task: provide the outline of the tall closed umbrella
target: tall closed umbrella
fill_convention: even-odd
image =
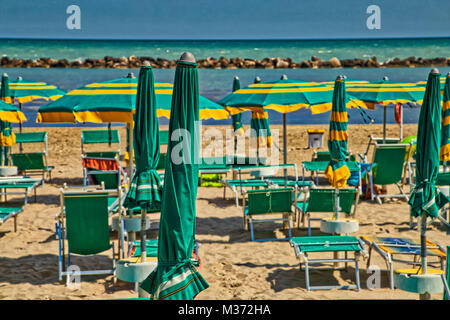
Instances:
[[[169,124],[169,131],[170,137],[167,152],[168,156],[166,162],[158,244],[158,263],[157,267],[142,284],[141,288],[150,293],[153,299],[191,300],[199,293],[209,286],[197,270],[191,260],[195,242],[196,220],[196,202],[198,178],[198,171],[199,133],[196,127],[199,120],[199,97],[197,64],[193,55],[187,52],[183,54],[177,63]]]
[[[440,161],[450,162],[450,72],[446,78],[444,89],[442,108],[442,125],[441,136],[440,157]]]
[[[237,143],[237,136],[242,136],[244,131],[242,123],[242,112],[237,112],[239,113],[233,114],[231,115],[233,131],[234,131],[234,149],[236,153]],[[234,92],[240,89],[240,79],[236,76],[233,81],[232,92]]]
[[[146,212],[152,210],[159,210],[161,203],[161,194],[162,190],[160,177],[156,169],[160,156],[159,132],[158,121],[156,114],[156,102],[153,73],[151,66],[143,66],[140,70],[136,98],[136,110],[134,122],[133,139],[133,148],[135,157],[136,169],[128,192],[124,202],[124,206],[131,209],[137,206],[141,207],[141,217],[142,221],[141,234],[141,248],[146,248]],[[146,249],[141,249],[141,261],[144,262],[146,258]]]
[[[15,141],[15,136],[12,130],[10,121],[4,121],[0,120],[0,165],[7,165],[8,150],[10,146],[14,145]],[[9,79],[7,74],[3,74],[2,77],[1,87],[0,94],[0,99],[6,103],[11,103],[12,101],[11,95],[9,87]]]
[[[348,136],[347,127],[348,118],[347,113],[346,102],[345,78],[343,76],[339,76],[335,82],[329,130],[328,148],[330,153],[331,161],[325,172],[325,174],[328,178],[331,185],[336,188],[344,188],[350,175],[350,171],[346,164]]]
[[[426,222],[427,217],[436,218],[438,215],[439,208],[443,206],[448,200],[435,186],[439,169],[439,151],[441,139],[441,100],[439,78],[440,75],[437,69],[433,69],[429,74],[422,106],[420,111],[417,138],[416,161],[416,184],[411,194],[409,204],[411,207],[411,215],[414,217],[421,217],[420,231],[421,235],[421,258],[422,274],[427,274],[427,265]]]

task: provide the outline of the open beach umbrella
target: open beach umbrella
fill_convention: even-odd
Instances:
[[[329,130],[328,147],[331,157],[331,161],[326,169],[325,174],[329,180],[330,184],[336,189],[345,187],[348,179],[351,174],[349,169],[346,164],[348,136],[347,128],[348,116],[347,118],[346,97],[345,79],[343,76],[339,76],[335,81]]]
[[[435,185],[439,169],[439,152],[441,137],[441,97],[439,87],[439,73],[437,69],[432,69],[429,75],[422,106],[420,111],[417,136],[416,163],[416,184],[412,192],[408,203],[411,207],[411,215],[414,217],[421,217],[421,255],[422,273],[427,274],[426,220],[428,216],[434,218],[438,216],[438,211],[448,200],[439,190]]]
[[[158,262],[157,267],[142,284],[141,288],[150,293],[153,299],[192,300],[199,293],[209,286],[197,270],[191,260],[195,242],[196,220],[196,202],[198,178],[199,133],[196,127],[199,117],[198,71],[194,56],[186,51],[177,63],[171,107],[171,116],[169,122],[169,135],[174,137],[173,132],[178,133],[178,141],[169,140],[167,154],[172,156],[166,158],[166,165],[158,243]]]
[[[441,161],[450,162],[450,72],[446,78],[444,89],[442,108],[442,128],[441,133],[440,158]]]
[[[257,140],[257,151],[259,150],[259,146],[266,143],[267,147],[272,147],[272,139],[269,124],[269,120],[268,113],[262,108],[257,108],[254,110],[252,110],[251,125],[251,129],[253,129],[250,134],[254,134]],[[261,80],[258,76],[254,80],[254,84],[257,84],[261,82]]]
[[[28,102],[39,99],[50,100],[57,100],[67,93],[60,89],[55,86],[42,82],[31,81],[18,77],[16,81],[11,81],[10,84],[11,97],[13,97],[14,101],[19,103],[19,104]]]
[[[155,95],[153,74],[151,66],[144,66],[140,68],[136,99],[136,110],[134,124],[134,141],[133,148],[135,157],[136,169],[129,189],[124,202],[124,206],[130,209],[134,208],[138,206],[141,208],[141,218],[145,227],[146,215],[146,211],[151,211],[160,210],[162,189],[160,177],[156,169],[160,157],[159,142],[159,131],[158,120],[156,114],[156,99]],[[141,248],[146,248],[146,233],[145,228],[141,228]],[[141,260],[143,263],[146,259],[146,250],[141,250]]]
[[[80,88],[70,91],[63,97],[49,104],[39,108],[37,122],[83,122],[106,123],[116,122],[117,123],[132,123],[135,110],[137,87],[137,79],[131,74],[127,77],[107,81],[89,84]],[[170,106],[173,89],[173,84],[167,83],[155,82],[155,87],[157,114],[158,117],[170,117]],[[224,119],[228,118],[228,113],[219,105],[204,97],[200,97],[200,119]]]

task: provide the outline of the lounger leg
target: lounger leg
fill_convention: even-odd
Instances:
[[[309,270],[309,265],[307,259],[305,262],[305,277],[306,287],[307,291],[310,291],[310,287]]]
[[[250,218],[249,224],[250,223],[251,239],[252,241],[256,241],[254,239],[254,233],[253,222]]]
[[[307,218],[308,222],[308,236],[311,236],[311,223],[309,215],[308,216]]]
[[[14,232],[17,232],[17,215],[14,215]]]
[[[360,283],[359,270],[357,258],[355,256],[355,266],[356,280],[356,284],[357,290],[359,293],[360,289]]]

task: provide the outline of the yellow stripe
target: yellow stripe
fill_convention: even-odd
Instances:
[[[268,119],[268,113],[263,111],[264,112],[254,111],[252,113],[252,119]]]
[[[442,110],[443,112],[449,110],[450,108],[450,100],[448,101],[444,101],[442,104]]]
[[[131,89],[125,90],[126,89],[122,90],[74,90],[66,94],[69,95],[133,95],[137,93],[137,89]],[[155,90],[155,94],[172,94],[173,90],[171,89],[165,89],[161,90]]]
[[[4,98],[0,98],[0,100],[1,100],[7,103],[13,104],[14,102],[14,98],[10,97],[2,97]]]
[[[40,89],[56,89],[56,87],[54,86],[48,85],[50,86],[43,86],[36,88],[36,86],[17,86],[13,85],[15,86],[10,86],[10,89],[20,90],[33,89],[33,90]]]
[[[34,82],[28,83],[30,82],[10,82],[10,85],[17,86],[45,86],[48,84],[44,82]]]
[[[439,155],[440,161],[450,161],[450,144],[445,144],[447,145],[443,145],[440,149],[440,157]]]
[[[22,112],[10,111],[0,111],[0,120],[10,122],[20,123],[21,122],[27,121],[27,120],[25,116]]]
[[[260,89],[262,90],[254,89],[241,89],[234,92],[234,93],[239,94],[260,93],[289,93],[310,92],[324,92],[331,91],[333,90],[329,87],[312,87],[308,88],[301,88],[279,89]]]
[[[281,113],[287,113],[298,110],[299,109],[308,107],[308,104],[301,104],[283,105],[279,105],[274,104],[266,106],[265,105],[265,109],[269,109],[274,110]]]
[[[331,130],[330,133],[329,140],[332,141],[344,141],[348,140],[348,132],[346,131]]]
[[[75,119],[80,122],[86,122],[103,123],[112,122],[125,123],[129,123],[133,122],[133,113],[129,112],[122,112],[112,111],[104,112],[88,111],[83,112],[78,112],[74,113]]]
[[[262,88],[267,87],[285,87],[304,86],[312,86],[321,85],[320,83],[312,82],[308,83],[285,83],[267,84],[261,84],[263,83],[249,85],[248,87]]]
[[[332,112],[330,121],[339,122],[348,122],[348,119],[347,112]]]
[[[94,84],[89,84],[85,86],[88,87],[93,88],[102,87],[136,87],[139,85],[136,83],[109,83],[105,84],[99,83],[92,83]],[[154,86],[157,87],[173,87],[173,85],[169,83],[155,83]]]
[[[347,87],[347,92],[400,92],[419,91],[425,91],[425,87],[404,88],[395,87],[391,88],[357,88],[349,87],[348,89]]]
[[[29,102],[34,100],[37,99],[53,100],[53,101],[58,99],[62,97],[63,95],[50,96],[50,97],[41,96],[31,95],[33,96],[17,97],[15,98],[18,102],[23,103]]]
[[[200,120],[209,119],[211,118],[217,120],[226,119],[230,117],[230,115],[226,110],[222,109],[203,109],[199,110],[199,118]],[[163,117],[170,118],[170,110],[162,109],[157,109],[157,117]]]
[[[389,83],[379,84],[375,84],[365,83],[367,84],[361,83],[350,83],[351,87],[394,87],[398,88],[407,87],[415,87],[418,85],[415,83],[396,84]],[[348,84],[347,81],[346,84]]]
[[[73,113],[69,112],[51,112],[47,113],[38,113],[38,115],[36,121],[38,123],[76,123]]]

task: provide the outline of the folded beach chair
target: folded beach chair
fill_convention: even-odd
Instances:
[[[380,205],[382,203],[381,198],[405,198],[407,201],[410,197],[404,192],[401,184],[404,171],[404,166],[407,164],[409,156],[406,149],[411,145],[405,144],[375,144],[372,165],[369,172],[369,177],[371,197],[372,200],[376,199]],[[400,194],[376,194],[374,185],[390,185],[395,184],[399,188]]]
[[[118,130],[83,130],[81,133],[81,152],[82,156],[88,157],[107,158],[114,158],[120,155],[120,138]],[[99,150],[92,151],[86,151],[87,145],[95,145],[99,147],[104,147]]]
[[[359,260],[361,254],[366,254],[364,245],[360,239],[352,236],[315,236],[311,237],[295,237],[290,240],[290,244],[294,249],[296,257],[300,260],[300,270],[302,270],[302,264],[305,264],[305,276],[306,288],[309,292],[310,290],[339,289],[355,289],[360,290],[360,284],[358,260]],[[347,286],[335,285],[311,286],[310,283],[310,266],[313,265],[331,263],[335,264],[343,261],[347,267],[347,263],[351,262],[355,263],[355,278],[356,284]],[[333,253],[333,258],[310,259],[309,254],[314,253],[324,253],[326,252]],[[345,258],[338,258],[338,252],[345,252]],[[354,257],[350,259],[347,255],[352,252],[354,253]],[[313,268],[317,270],[330,270],[330,268],[322,268]],[[337,267],[332,267],[331,270],[337,270]]]
[[[297,218],[297,227],[300,227],[300,220],[304,223],[306,218],[308,226],[308,235],[311,236],[311,221],[319,221],[323,218],[312,218],[310,213],[329,213],[334,214],[336,211],[335,205],[336,193],[336,189],[324,188],[309,188],[303,200],[297,202],[297,207],[299,216]],[[359,189],[339,189],[339,201],[340,213],[343,212],[352,218],[356,218],[356,213],[359,196]]]
[[[111,195],[111,191],[105,190],[95,190],[79,191],[67,190],[61,189],[61,205],[62,209],[56,227],[56,232],[58,236],[59,244],[59,280],[62,280],[63,275],[67,277],[67,284],[69,284],[72,277],[80,277],[83,275],[90,275],[113,274],[115,282],[115,254],[114,243],[111,242],[108,218],[108,197]],[[112,249],[112,268],[100,270],[86,270],[80,271],[78,267],[71,266],[71,255],[74,254],[84,256],[98,254],[106,251]],[[66,261],[66,247],[67,249],[67,264]],[[112,192],[118,192],[114,189]]]
[[[386,264],[390,282],[390,288],[394,290],[394,262],[398,262],[408,264],[419,268],[421,265],[421,261],[420,257],[421,253],[421,247],[420,243],[408,238],[392,237],[377,237],[361,236],[361,238],[369,247],[369,257],[367,262],[367,266],[370,266],[371,257],[373,248],[384,259]],[[427,239],[427,264],[432,267],[438,267],[442,270],[444,270],[446,256],[447,254],[446,250],[438,244]],[[398,258],[398,256],[402,256],[402,258]]]
[[[30,143],[31,144],[43,144],[43,148],[42,152],[27,152],[11,153],[11,161],[18,169],[19,174],[28,175],[42,175],[42,177],[45,181],[45,174],[51,182],[51,173],[55,166],[48,165],[48,137],[47,132],[23,132],[21,133],[16,133],[16,144],[18,143],[21,145]]]
[[[244,229],[249,230],[250,228],[252,241],[264,241],[287,240],[292,237],[290,221],[293,215],[295,217],[293,206],[296,196],[296,190],[293,188],[270,188],[272,189],[248,190],[243,201],[243,215]],[[283,222],[283,228],[288,228],[289,236],[288,238],[256,239],[254,233],[254,223],[268,222],[281,221]],[[280,215],[282,217],[272,217]]]

